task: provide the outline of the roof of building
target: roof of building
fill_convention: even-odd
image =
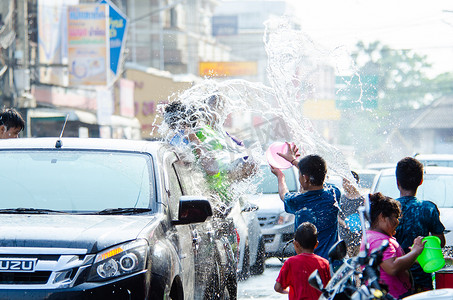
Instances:
[[[410,123],[408,127],[412,129],[442,129],[453,128],[453,119],[452,115],[453,111],[453,95],[451,96],[444,97],[435,101],[430,105],[422,110],[421,111],[417,118],[416,118]]]

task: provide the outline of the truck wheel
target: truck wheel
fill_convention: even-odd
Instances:
[[[227,287],[229,299],[233,300],[237,300],[237,278],[235,274],[230,274],[227,278],[226,287]]]
[[[220,270],[218,262],[218,260],[215,260],[213,267],[213,271],[208,281],[204,296],[204,300],[214,300],[221,299],[221,294],[220,289],[221,285],[220,280]]]
[[[243,261],[241,270],[239,273],[238,279],[241,280],[246,280],[250,275],[250,253],[248,245],[246,245],[243,257]]]
[[[257,256],[256,261],[254,265],[250,267],[250,271],[252,275],[258,275],[263,274],[265,267],[265,249],[264,240],[262,239],[260,239]]]

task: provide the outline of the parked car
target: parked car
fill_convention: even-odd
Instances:
[[[255,184],[257,184],[257,194],[252,195],[248,195],[249,200],[258,206],[257,214],[263,236],[265,248],[265,256],[270,257],[290,256],[295,255],[295,251],[293,245],[286,245],[293,239],[294,233],[294,215],[285,212],[283,203],[279,196],[276,176],[271,173],[269,165],[261,165],[262,177],[257,177]],[[288,188],[292,193],[298,190],[298,176],[295,166],[288,169],[282,170],[285,175]]]
[[[369,193],[370,190],[374,181],[374,180],[379,173],[379,171],[370,169],[359,169],[357,170],[353,170],[358,174],[359,178],[359,182],[358,186],[361,194],[364,194]]]
[[[396,167],[396,163],[372,163],[365,166],[365,169],[375,170],[379,171],[384,169]]]
[[[434,202],[439,207],[441,221],[445,227],[446,246],[453,247],[453,168],[426,166],[424,169],[424,176],[422,185],[418,189],[416,194],[417,198]],[[377,177],[371,189],[371,193],[380,192],[387,196],[397,199],[399,196],[399,192],[396,181],[395,168],[382,170]]]
[[[0,140],[0,160],[3,170],[0,180],[2,188],[2,200],[0,204],[0,299],[223,299],[235,299],[237,286],[236,275],[236,261],[226,234],[231,233],[231,221],[213,216],[209,194],[199,194],[204,183],[203,176],[197,177],[190,163],[180,160],[169,146],[158,142],[95,139],[51,138]]]
[[[414,157],[426,166],[436,166],[453,167],[453,154],[416,154]]]

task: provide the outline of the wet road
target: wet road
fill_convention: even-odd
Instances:
[[[277,258],[270,258],[266,260],[266,267],[264,272],[262,275],[258,275],[252,276],[246,280],[238,282],[238,299],[288,299],[288,296],[275,292],[273,288],[280,269],[282,265]]]

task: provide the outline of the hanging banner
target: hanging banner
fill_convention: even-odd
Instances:
[[[67,6],[80,4],[78,0],[61,0],[57,1],[51,0],[38,0],[37,6],[38,14],[37,18],[38,26],[38,57],[40,65],[49,65],[39,69],[39,76],[40,82],[54,85],[67,86],[68,80],[67,71],[62,67],[53,67],[53,65],[61,65],[67,62],[67,47],[68,43],[67,38]]]
[[[109,63],[109,41],[108,18],[109,9],[107,5],[103,4],[84,4],[68,7],[68,53],[69,85],[107,85],[109,77],[108,75]]]
[[[132,118],[135,117],[134,106],[134,81],[133,81],[126,79],[122,78],[119,80],[120,92],[120,115],[123,116]]]

